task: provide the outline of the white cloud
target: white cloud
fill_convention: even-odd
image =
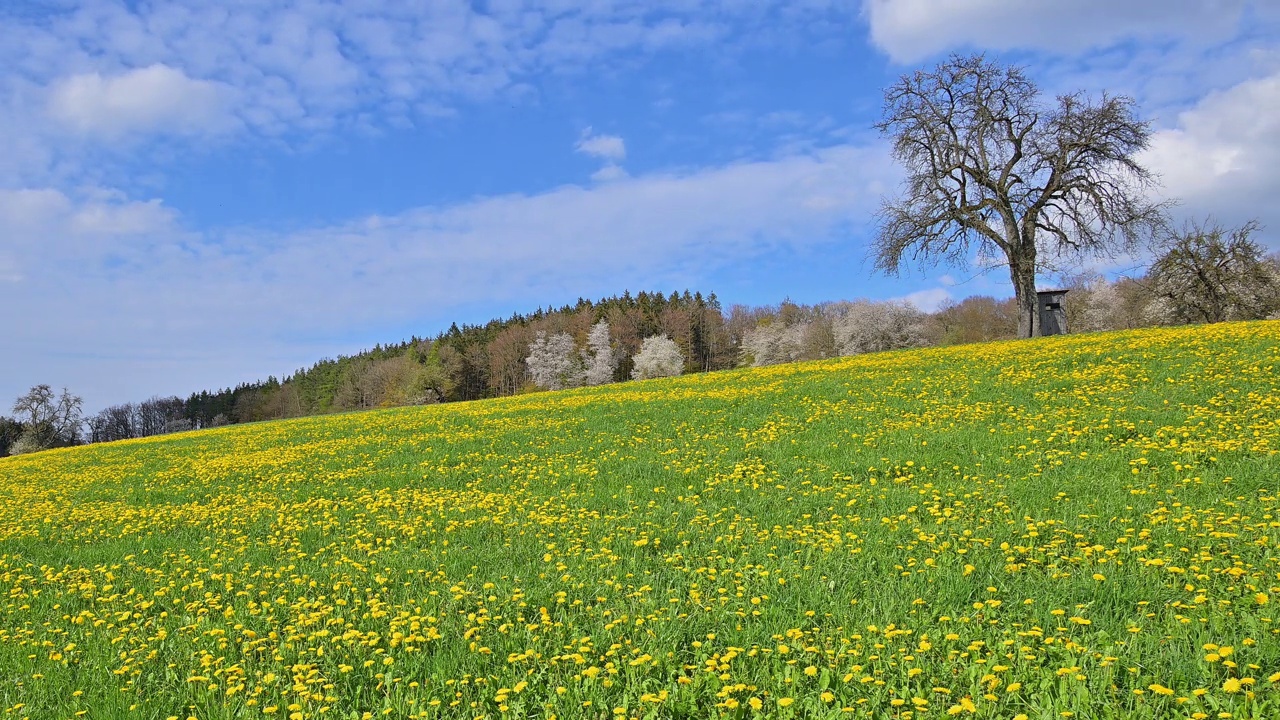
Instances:
[[[586,128],[575,147],[576,151],[613,163],[619,162],[625,159],[626,153],[624,140],[620,136],[593,133],[591,128]]]
[[[628,176],[627,172],[619,166],[612,163],[608,163],[592,174],[591,179],[597,182],[608,182],[618,180]]]
[[[92,271],[108,256],[142,262],[156,237],[179,237],[177,214],[159,200],[131,201],[116,193],[88,189],[73,197],[50,188],[0,190],[0,222],[7,230],[3,269],[11,281],[46,278],[61,273],[69,274],[65,281],[74,281],[77,274],[88,269]],[[34,295],[27,292],[28,304]]]
[[[161,133],[183,135],[196,135],[227,130],[236,122],[229,112],[231,89],[223,84],[190,78],[181,70],[161,64],[155,64],[108,77],[96,72],[75,75],[58,80],[51,88],[48,110],[51,117],[74,131],[85,135],[113,139],[136,133]]]
[[[1224,37],[1235,29],[1249,0],[1123,0],[864,0],[863,13],[869,24],[872,41],[898,63],[913,63],[947,50],[970,48],[1005,50],[1017,49],[1074,52],[1108,45],[1127,38],[1161,39],[1193,37],[1208,43]]]
[[[773,18],[768,7],[790,6],[783,0],[709,5],[685,0],[616,0],[608,3],[492,2],[483,5],[446,0],[403,3],[390,0],[292,2],[276,0],[226,4],[179,0],[156,4],[95,0],[41,13],[4,14],[0,27],[0,94],[15,91],[9,79],[54,89],[48,111],[67,126],[111,137],[127,130],[204,131],[225,128],[226,88],[235,88],[236,113],[246,128],[274,135],[298,128],[314,130],[359,120],[373,111],[389,125],[422,119],[414,108],[425,108],[430,115],[448,111],[451,104],[523,90],[526,79],[548,71],[577,70],[586,62],[601,70],[624,53],[633,53],[628,62],[675,46],[690,47],[721,41],[732,27],[735,45],[788,28],[807,34],[834,33],[838,29],[811,21],[834,12],[822,3],[797,6]]]
[[[590,176],[592,180],[598,182],[611,182],[627,177],[627,173],[619,164],[626,156],[626,150],[624,140],[617,135],[595,134],[589,126],[583,131],[579,140],[575,146],[575,151],[603,160],[605,164]]]
[[[1280,117],[1267,109],[1280,107],[1280,72],[1266,77],[1251,79],[1219,92],[1211,93],[1178,117],[1175,126],[1154,133],[1151,146],[1141,159],[1162,176],[1164,195],[1184,201],[1183,212],[1193,215],[1215,215],[1222,223],[1237,224],[1258,216],[1273,231],[1266,234],[1273,238],[1280,229],[1280,210],[1276,209],[1275,197],[1280,196]]]
[[[952,298],[952,294],[945,288],[934,288],[913,292],[895,299],[906,302],[923,312],[930,313],[937,311],[944,303]]]

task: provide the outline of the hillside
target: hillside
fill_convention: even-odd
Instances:
[[[1280,379],[1280,321],[1158,329],[886,353],[482,401],[278,421],[0,459],[0,704],[6,717],[166,718],[865,717],[1263,717],[1280,716]]]

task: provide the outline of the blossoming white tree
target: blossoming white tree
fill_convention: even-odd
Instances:
[[[529,355],[525,361],[533,382],[544,389],[555,390],[583,385],[586,376],[586,372],[572,337],[566,333],[557,333],[549,336],[544,332],[539,331],[530,346]]]
[[[840,355],[850,355],[925,346],[926,342],[925,335],[925,315],[913,306],[904,302],[878,302],[858,301],[845,306],[833,322],[833,326],[837,348]]]
[[[632,373],[632,379],[646,379],[679,375],[683,372],[684,358],[677,344],[665,335],[644,338],[640,349],[633,358],[634,366]]]
[[[581,351],[582,360],[585,367],[585,384],[593,386],[612,382],[614,373],[620,360],[612,345],[609,324],[602,319],[592,327],[588,335],[586,348]]]

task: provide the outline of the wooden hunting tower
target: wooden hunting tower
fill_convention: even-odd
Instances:
[[[1067,290],[1047,290],[1037,292],[1041,334],[1046,336],[1068,333],[1067,320],[1063,300]]]

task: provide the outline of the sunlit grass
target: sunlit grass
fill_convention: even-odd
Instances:
[[[0,459],[0,717],[33,718],[697,717],[1280,718],[1280,516],[1280,322],[1153,330],[883,354],[464,404],[301,419]]]

